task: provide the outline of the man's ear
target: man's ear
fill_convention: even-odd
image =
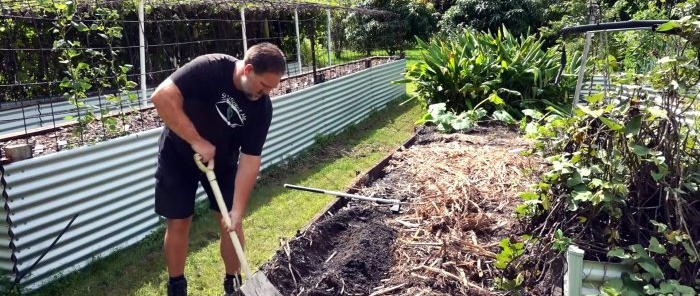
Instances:
[[[245,64],[244,68],[242,69],[244,70],[243,72],[246,76],[250,74],[254,69],[252,64]]]

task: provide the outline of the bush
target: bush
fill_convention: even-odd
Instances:
[[[700,173],[700,126],[695,112],[699,96],[691,91],[699,85],[700,75],[697,51],[700,46],[697,37],[700,30],[700,16],[689,16],[660,26],[659,31],[674,32],[687,40],[674,54],[660,59],[650,76],[651,86],[662,91],[659,98],[654,98],[639,89],[631,95],[608,98],[602,93],[589,97],[586,106],[578,106],[571,116],[556,114],[547,116],[535,110],[526,111],[531,122],[522,124],[527,136],[536,139],[536,152],[547,160],[550,165],[530,191],[520,194],[524,202],[516,210],[526,229],[522,238],[527,244],[520,258],[507,258],[501,266],[505,271],[501,286],[513,289],[520,285],[526,287],[551,286],[547,274],[556,276],[558,272],[551,263],[562,257],[569,244],[575,244],[586,252],[586,259],[624,263],[633,267],[620,278],[607,280],[602,288],[606,295],[695,295],[700,289],[698,278],[700,241]],[[684,51],[694,52],[690,59]],[[504,247],[503,254],[511,252]]]
[[[414,83],[417,87],[416,92],[424,107],[437,103],[445,103],[447,109],[457,112],[471,110],[485,99],[490,99],[483,107],[490,113],[503,108],[516,118],[522,117],[522,109],[532,108],[542,110],[551,106],[559,109],[570,108],[571,100],[566,98],[576,82],[573,75],[563,75],[561,83],[555,85],[554,81],[560,68],[560,56],[556,49],[542,50],[542,41],[533,35],[516,38],[504,27],[494,35],[467,29],[458,35],[454,35],[446,39],[434,39],[427,43],[417,38],[422,51],[423,60],[407,71],[403,83]]]

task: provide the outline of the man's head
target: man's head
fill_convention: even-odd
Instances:
[[[263,95],[268,94],[279,85],[281,78],[286,70],[286,61],[283,52],[276,46],[270,43],[261,43],[255,45],[248,49],[243,60],[244,64],[240,79],[242,90],[251,100],[257,100]]]

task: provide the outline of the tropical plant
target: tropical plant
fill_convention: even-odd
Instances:
[[[425,107],[437,103],[445,103],[447,109],[460,113],[472,109],[485,98],[496,97],[505,103],[501,106],[494,103],[498,100],[491,100],[483,106],[489,113],[503,108],[517,119],[523,115],[520,110],[530,108],[545,110],[549,105],[561,109],[567,109],[571,102],[568,98],[574,82],[572,75],[562,75],[560,83],[553,83],[560,68],[560,57],[555,47],[545,51],[541,47],[543,42],[534,35],[529,35],[516,38],[504,27],[495,34],[485,33],[467,29],[446,39],[436,38],[427,43],[418,38],[423,60],[411,67],[405,74],[405,79],[397,82],[416,84],[416,97]],[[566,70],[575,69],[576,59]]]

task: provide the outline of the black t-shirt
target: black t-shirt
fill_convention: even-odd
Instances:
[[[246,95],[235,87],[233,78],[237,59],[231,56],[223,54],[208,54],[196,58],[174,72],[170,77],[183,95],[183,108],[185,113],[192,122],[200,135],[216,147],[215,165],[218,169],[225,165],[229,167],[237,164],[239,151],[245,154],[260,156],[270,126],[272,114],[272,104],[269,96],[265,95],[254,101],[249,100]],[[179,155],[175,161],[191,161],[194,154],[190,144],[183,140],[172,131],[166,127],[161,138],[160,144],[161,158],[163,153]],[[174,149],[173,153],[167,153],[167,149]]]

